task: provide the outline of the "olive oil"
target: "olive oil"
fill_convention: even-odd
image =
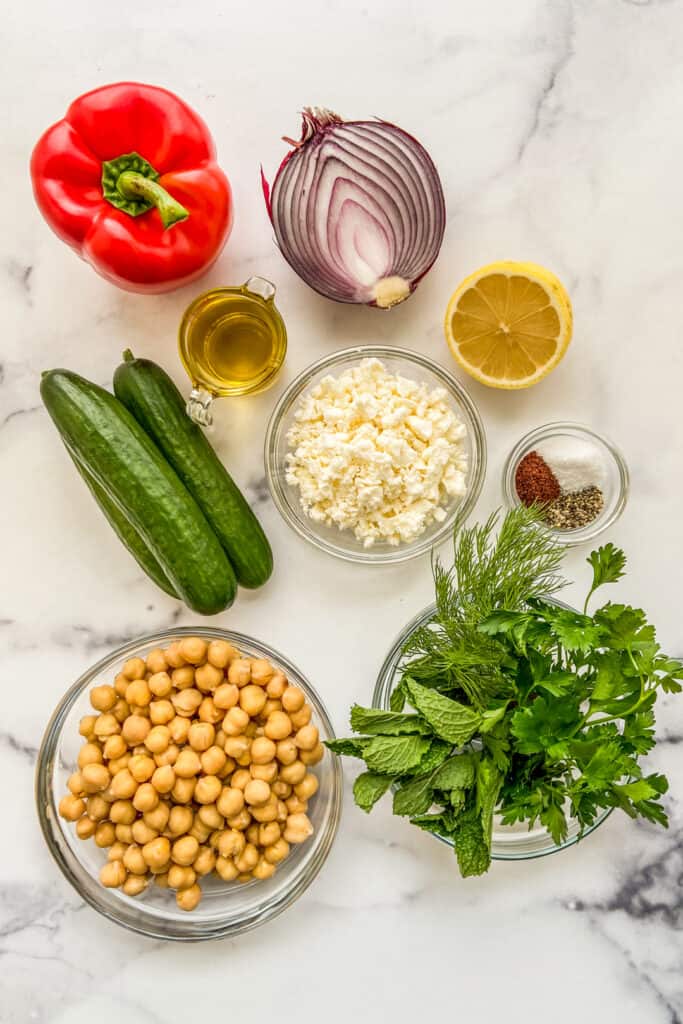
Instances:
[[[284,360],[287,343],[285,326],[273,302],[275,288],[262,278],[252,278],[241,287],[213,289],[195,300],[187,310],[181,324],[179,344],[181,358],[194,387],[203,389],[212,396],[221,397],[249,394],[264,390],[272,384]]]

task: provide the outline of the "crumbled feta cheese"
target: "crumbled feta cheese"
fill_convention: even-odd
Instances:
[[[299,488],[301,505],[311,520],[351,531],[367,548],[380,541],[394,545],[414,540],[434,522],[443,522],[447,514],[444,506],[466,493],[468,462],[465,444],[467,429],[447,402],[447,392],[442,388],[429,389],[427,385],[390,373],[379,359],[363,359],[359,365],[343,372],[337,379],[328,374],[299,401],[287,438],[290,451],[286,458],[286,483]]]

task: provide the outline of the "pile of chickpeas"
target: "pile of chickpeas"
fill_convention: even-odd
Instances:
[[[94,713],[81,718],[79,732],[86,739],[78,754],[78,769],[68,780],[69,793],[59,803],[59,814],[75,824],[77,836],[109,851],[99,878],[105,887],[120,887],[128,896],[139,896],[150,883],[175,890],[177,905],[191,912],[201,900],[200,879],[214,872],[226,882],[270,878],[294,845],[310,838],[314,830],[307,814],[308,802],[318,789],[318,779],[309,769],[323,758],[324,749],[303,692],[266,659],[244,657],[227,641],[188,637],[126,662],[112,685],[98,685],[89,692]]]

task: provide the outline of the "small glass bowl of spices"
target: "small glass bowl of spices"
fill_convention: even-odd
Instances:
[[[544,506],[544,519],[549,529],[565,544],[574,545],[590,541],[615,522],[625,506],[629,485],[628,469],[622,455],[612,442],[587,427],[575,423],[557,422],[541,426],[522,437],[507,458],[503,471],[503,492],[508,505],[540,503]]]

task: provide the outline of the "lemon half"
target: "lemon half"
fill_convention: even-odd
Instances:
[[[528,262],[500,261],[480,268],[465,279],[451,296],[445,316],[445,334],[453,356],[463,369],[482,384],[499,389],[521,389],[535,384],[553,370],[564,356],[572,336],[572,310],[569,296],[559,279],[544,267]]]

